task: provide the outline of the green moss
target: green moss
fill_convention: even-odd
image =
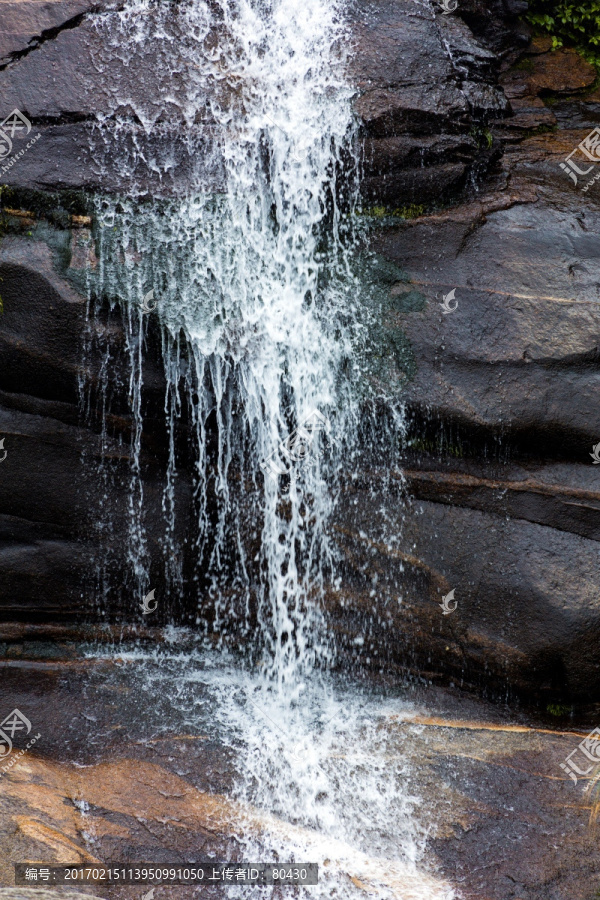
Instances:
[[[540,124],[534,128],[527,131],[527,137],[548,133],[555,133],[558,129],[558,125],[552,125]]]
[[[600,70],[600,0],[581,0],[574,2],[567,0],[530,0],[526,20],[539,31],[552,36],[552,50],[565,46],[570,46],[580,51],[585,58]]]
[[[479,126],[474,126],[469,133],[477,142],[479,149],[491,149],[493,142],[493,136],[489,129]]]
[[[535,68],[532,58],[524,58],[517,63],[514,67],[516,70],[529,72],[533,72]]]
[[[464,458],[464,451],[461,445],[451,443],[441,437],[436,440],[421,438],[411,438],[408,442],[408,446],[412,449],[427,453],[438,455],[448,455],[460,459]]]
[[[397,398],[408,381],[414,378],[417,369],[415,357],[409,340],[403,329],[403,317],[424,307],[427,299],[410,283],[409,275],[393,261],[379,255],[370,253],[356,256],[354,275],[356,282],[360,287],[360,315],[362,326],[352,341],[352,350],[344,366],[344,380],[351,380],[354,395],[370,401],[376,398]]]
[[[392,209],[384,206],[379,206],[364,208],[356,214],[371,218],[377,218],[379,219],[390,218],[415,219],[425,214],[426,207],[422,205],[412,204]]]
[[[417,290],[413,289],[403,293],[391,297],[389,303],[392,308],[397,312],[401,313],[416,312],[423,310],[427,302],[426,297]]]
[[[400,217],[406,219],[415,219],[425,214],[425,206],[421,205],[410,204],[410,205],[401,207],[394,210],[391,215],[395,217]]]
[[[70,228],[70,215],[87,215],[91,214],[92,201],[91,197],[83,191],[68,190],[57,192],[50,192],[20,188],[14,188],[3,186],[0,198],[2,207],[31,210],[37,217],[46,219],[59,228]]]
[[[547,705],[546,710],[551,715],[557,717],[563,716],[569,714],[571,711],[571,707],[563,704],[557,704],[551,703]]]
[[[400,282],[406,284],[411,283],[408,274],[394,262],[379,256],[374,256],[367,268],[368,275],[370,283],[391,286]]]

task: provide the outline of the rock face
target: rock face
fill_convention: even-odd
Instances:
[[[236,748],[222,745],[222,733],[214,728],[214,706],[201,680],[194,682],[194,713],[171,708],[168,686],[159,680],[150,691],[137,689],[128,667],[88,659],[68,662],[1,665],[0,708],[5,709],[16,703],[41,733],[40,741],[3,774],[0,796],[0,885],[14,884],[13,862],[96,865],[116,861],[129,864],[194,865],[211,860],[247,860],[244,837],[252,833],[265,861],[295,845],[319,866],[320,884],[344,885],[344,896],[378,895],[384,885],[394,898],[444,898],[453,889],[466,897],[500,900],[525,897],[529,900],[589,898],[600,856],[594,823],[600,808],[597,790],[584,791],[561,773],[560,765],[588,732],[569,720],[568,730],[551,729],[463,693],[422,686],[387,700],[385,714],[377,718],[377,745],[384,744],[386,763],[402,786],[404,795],[422,798],[414,807],[425,856],[407,873],[398,872],[397,849],[403,819],[393,821],[394,828],[370,858],[356,840],[334,841],[324,829],[291,824],[288,816],[237,802],[230,796],[242,765]],[[329,777],[351,782],[366,755],[370,767],[382,764],[372,737],[359,730],[339,734],[334,745],[313,750]],[[110,900],[144,895],[152,886],[78,886]],[[65,893],[47,893],[40,887],[0,889],[0,900],[55,900]],[[198,888],[162,884],[154,896],[192,900]],[[162,710],[169,712],[169,731],[157,732]],[[207,889],[206,896],[219,896],[219,889]],[[351,893],[351,878],[362,893]],[[167,688],[167,698],[156,696]]]
[[[364,174],[362,185],[365,200],[394,207],[448,197],[460,190],[475,167],[487,167],[495,154],[488,148],[482,151],[478,136],[486,122],[507,112],[508,103],[496,80],[498,60],[495,54],[476,41],[468,26],[459,18],[443,15],[433,7],[402,0],[396,2],[359,4],[353,29],[360,49],[353,58],[350,74],[359,91],[356,107],[364,129]]]
[[[119,385],[115,384],[111,437],[102,437],[98,421],[84,410],[91,393],[99,390],[99,373],[106,359],[90,341],[85,300],[75,288],[78,265],[90,265],[90,237],[85,228],[62,231],[31,220],[32,237],[6,236],[0,244],[0,267],[4,311],[0,319],[0,427],[6,456],[0,473],[2,608],[4,621],[71,622],[86,616],[96,619],[103,575],[99,569],[98,547],[106,542],[111,549],[104,565],[123,574],[127,555],[130,460],[131,409],[126,398],[119,398]],[[148,377],[149,431],[142,455],[150,522],[156,523],[156,532],[148,534],[151,542],[159,542],[161,534],[164,452],[156,447],[164,442],[164,423],[159,411],[165,388],[158,347],[149,354]],[[117,361],[125,368],[120,323],[107,320],[94,322],[96,337],[110,339]],[[115,585],[106,602],[119,616],[138,617],[132,600],[121,606],[121,591]],[[181,472],[176,494],[184,509],[189,498],[191,479]],[[101,509],[110,509],[111,534],[102,534],[97,525]],[[107,461],[110,470],[111,496],[106,496]],[[82,363],[86,372],[87,389],[81,389]],[[56,262],[62,257],[71,260],[66,269]],[[159,436],[152,437],[154,426]]]
[[[390,482],[373,466],[345,490],[334,527],[344,560],[344,601],[327,599],[343,653],[370,665],[419,671],[566,701],[594,701],[600,688],[600,601],[597,594],[597,554],[600,531],[600,469],[591,462],[592,446],[600,441],[599,384],[600,309],[597,278],[600,185],[585,187],[599,168],[579,151],[577,183],[559,166],[599,121],[600,94],[591,91],[596,72],[571,50],[552,53],[544,39],[532,41],[518,18],[525,4],[462,2],[454,16],[409,0],[354,2],[350,22],[356,45],[351,70],[363,143],[363,194],[374,255],[384,265],[400,266],[408,277],[388,286],[396,300],[415,290],[428,302],[411,312],[390,312],[388,332],[410,342],[415,372],[403,389],[409,430],[404,479],[392,472],[398,499],[384,529],[378,518],[379,496],[388,496]],[[105,502],[98,423],[83,414],[79,375],[86,345],[85,274],[97,264],[83,189],[128,190],[123,159],[140,163],[136,175],[147,193],[176,192],[197,172],[216,190],[223,181],[211,102],[236,103],[237,83],[217,71],[193,82],[196,119],[186,119],[186,84],[175,78],[169,108],[162,110],[151,52],[141,51],[134,67],[111,58],[106,36],[84,0],[44,4],[8,3],[8,27],[1,37],[3,116],[16,107],[28,116],[40,138],[6,173],[0,271],[4,313],[0,318],[0,433],[7,456],[0,464],[0,595],[4,622],[71,623],[82,615],[97,618],[96,598],[104,577],[94,567],[97,509]],[[161,406],[164,388],[158,338],[150,329],[142,467],[150,520],[160,522],[166,439]],[[114,471],[112,576],[119,573],[126,550],[131,409],[119,387],[108,454]],[[105,145],[93,125],[97,116],[112,117],[119,145]],[[124,353],[118,315],[96,325]],[[193,513],[191,475],[183,471],[178,484],[182,505]],[[93,385],[99,386],[102,361],[92,353],[85,361]],[[115,618],[132,612],[116,595],[103,604]],[[458,607],[446,617],[438,604],[453,589]],[[456,307],[445,313],[441,300],[454,290]],[[166,178],[158,174],[169,153],[175,163]],[[184,546],[189,522],[184,516],[176,539]],[[215,56],[215,35],[207,35],[207,52]],[[182,140],[183,121],[194,140]]]
[[[587,135],[597,118],[598,97],[579,94],[593,83],[596,73],[570,50],[552,55],[544,41],[536,41],[516,66],[510,66],[499,75],[514,108],[514,116],[491,123],[494,137],[504,148],[502,159],[474,195],[459,205],[408,221],[388,217],[373,238],[373,248],[386,260],[402,265],[411,283],[391,287],[398,294],[418,287],[430,302],[420,311],[397,317],[389,326],[402,327],[412,346],[418,370],[404,393],[411,438],[405,457],[407,487],[415,502],[404,514],[404,565],[419,573],[415,588],[397,604],[399,559],[390,554],[373,524],[373,508],[365,492],[356,506],[351,529],[360,556],[374,574],[394,618],[375,635],[368,654],[387,636],[386,662],[402,642],[407,658],[413,652],[416,668],[438,669],[440,658],[462,678],[486,672],[499,684],[507,682],[531,696],[559,692],[568,700],[597,697],[600,667],[598,632],[600,605],[596,588],[600,526],[600,475],[591,455],[600,434],[600,419],[595,401],[599,385],[600,315],[596,244],[600,227],[597,188],[582,189],[598,168],[578,151],[578,167],[593,170],[575,186],[559,165]],[[457,610],[443,619],[431,601],[454,590]],[[430,610],[423,609],[423,582],[430,584]],[[557,131],[533,134],[526,130],[550,125]],[[368,541],[377,541],[378,558],[370,557]],[[539,98],[553,92],[550,108]]]
[[[181,46],[183,71],[175,71],[169,85],[165,85],[161,52],[153,43],[135,41],[124,26],[119,38],[123,46],[115,46],[113,28],[120,28],[115,4],[68,1],[44,4],[34,16],[28,3],[9,3],[9,24],[14,29],[5,35],[2,86],[3,106],[7,113],[16,107],[34,123],[41,139],[3,176],[3,183],[15,187],[126,191],[134,189],[156,195],[184,190],[191,179],[210,190],[220,189],[223,175],[217,150],[220,131],[211,110],[211,102],[226,107],[235,103],[235,88],[221,69],[207,60],[206,71],[200,76],[192,63],[185,63],[187,34],[176,33],[171,36]],[[99,131],[96,126],[98,119],[111,120],[114,130]],[[217,38],[209,33],[205,38],[206,50],[214,48]],[[190,109],[194,109],[193,122],[189,123]],[[183,124],[192,125],[183,135]],[[95,14],[104,10],[106,18]],[[167,12],[165,26],[170,22]]]

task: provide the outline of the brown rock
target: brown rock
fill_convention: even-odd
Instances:
[[[569,49],[561,49],[553,53],[543,54],[535,58],[535,67],[532,76],[527,79],[533,93],[545,92],[566,93],[582,90],[591,86],[596,79],[597,75],[595,67],[582,58],[576,51]]]
[[[559,766],[593,726],[568,716],[539,720],[483,701],[460,691],[411,685],[405,694],[391,696],[373,719],[366,708],[356,731],[336,738],[329,757],[321,761],[330,778],[363,778],[383,762],[404,787],[403,796],[419,797],[408,813],[393,819],[375,858],[334,839],[318,826],[307,830],[248,806],[241,809],[218,785],[205,757],[194,758],[191,749],[206,743],[197,735],[166,734],[148,740],[147,729],[155,707],[149,704],[146,716],[131,716],[129,673],[116,680],[98,661],[86,659],[87,679],[67,670],[53,683],[48,673],[20,671],[18,704],[25,711],[35,702],[45,718],[44,733],[56,727],[58,762],[44,743],[45,759],[29,753],[0,780],[0,880],[12,885],[14,860],[51,861],[66,851],[112,861],[145,862],[203,858],[205,853],[225,853],[235,860],[243,850],[226,836],[248,834],[271,847],[301,846],[309,859],[320,864],[321,887],[342,888],[348,897],[350,882],[375,895],[383,889],[398,899],[442,900],[450,888],[476,900],[506,900],[512,893],[533,900],[547,900],[549,891],[562,900],[584,897],[600,859],[594,816],[598,804],[591,779],[572,783]],[[84,768],[65,760],[65,728],[55,721],[76,722],[80,702],[102,740],[93,743],[103,762]],[[387,856],[397,857],[397,844],[407,819],[424,836],[425,856],[407,873]],[[73,895],[66,887],[44,895],[44,888],[1,888],[0,900],[55,900]],[[160,885],[155,897],[191,900],[198,892],[191,887]],[[114,900],[131,897],[135,888],[90,886],[83,889]],[[109,743],[116,722],[127,723],[128,739],[117,754]],[[5,697],[14,702],[15,683],[2,678]],[[220,821],[225,833],[214,839],[208,830]],[[205,791],[191,783],[208,777],[213,781]],[[160,764],[149,764],[144,755],[151,747]],[[94,672],[101,665],[104,679],[94,680]],[[137,897],[149,888],[140,886]]]
[[[551,109],[547,107],[539,97],[530,96],[528,97],[515,97],[511,99],[511,106],[513,114],[510,118],[493,121],[493,125],[498,129],[508,130],[515,129],[529,131],[541,126],[552,127],[556,125],[557,120]]]
[[[592,86],[596,78],[596,69],[575,51],[567,48],[551,52],[534,51],[534,56],[526,56],[500,80],[508,97],[516,96],[518,91],[522,91],[527,95],[536,95],[542,93],[550,93],[563,94],[581,91]]]
[[[527,50],[527,55],[537,55],[551,52],[553,44],[552,38],[549,36],[537,35],[532,38]]]
[[[148,862],[148,853],[194,856],[198,861],[209,854],[225,854],[229,835],[239,841],[246,833],[258,837],[271,833],[276,840],[303,846],[310,859],[323,865],[323,845],[318,833],[287,822],[265,812],[222,796],[199,792],[183,778],[172,774],[161,767],[130,758],[82,769],[40,760],[29,754],[4,775],[0,813],[4,826],[4,857],[0,867],[0,876],[5,880],[12,875],[9,867],[18,852],[19,862],[38,861],[41,847],[45,862],[74,862],[73,853],[79,853],[78,861],[101,862],[104,846],[128,847],[128,861]],[[373,889],[378,883],[406,898],[428,895],[433,900],[442,900],[450,886],[440,879],[416,871],[410,865],[369,856],[339,840],[330,840],[327,845],[329,874],[336,878],[355,877]],[[85,842],[93,845],[100,860],[83,848],[83,824],[86,832]],[[83,819],[77,804],[88,804],[89,812]],[[233,851],[228,847],[230,862],[243,851]]]

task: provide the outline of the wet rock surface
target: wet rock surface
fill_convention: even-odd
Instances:
[[[434,894],[444,879],[469,900],[593,900],[598,891],[597,798],[564,776],[559,765],[596,723],[600,681],[600,610],[597,590],[600,490],[590,451],[600,438],[597,401],[600,326],[597,277],[600,185],[570,179],[558,166],[600,121],[600,100],[591,68],[570,50],[553,53],[518,21],[524,3],[463,1],[454,17],[406,0],[354,4],[351,23],[357,46],[351,66],[363,142],[363,204],[381,207],[372,222],[371,247],[383,265],[400,266],[407,278],[387,285],[396,307],[385,326],[409,341],[415,366],[402,390],[410,426],[402,473],[368,464],[344,487],[332,529],[342,560],[343,588],[325,598],[342,665],[349,670],[453,682],[449,690],[405,684],[414,711],[390,712],[385,728],[398,744],[390,767],[410,759],[414,771],[406,789],[423,798],[416,813],[427,836],[425,883]],[[104,501],[99,461],[108,454],[112,468],[112,574],[118,580],[125,564],[131,413],[122,383],[116,387],[109,446],[103,446],[97,422],[82,413],[79,383],[83,358],[92,386],[99,386],[101,358],[86,354],[86,275],[98,264],[87,203],[74,189],[128,190],[125,162],[143,161],[134,178],[151,195],[177,193],[193,178],[218,191],[223,182],[211,103],[236,104],[244,88],[218,64],[214,35],[207,37],[207,71],[190,120],[186,78],[174,71],[169,110],[159,110],[151,51],[130,68],[111,55],[88,2],[34,3],[5,3],[7,28],[0,35],[2,118],[16,106],[30,117],[39,140],[6,174],[0,252],[0,434],[7,456],[0,463],[1,709],[22,709],[43,738],[0,779],[0,882],[11,886],[13,861],[178,860],[240,856],[245,834],[299,836],[291,824],[239,806],[231,798],[238,762],[230,749],[176,717],[167,702],[149,704],[138,683],[107,662],[82,661],[78,643],[102,633],[106,640],[166,641],[164,634],[142,623],[128,585],[102,596],[96,579],[97,511]],[[152,556],[160,559],[165,452],[164,387],[158,335],[149,326],[142,463]],[[385,859],[370,882],[368,865],[339,867],[339,884],[376,892],[379,878],[399,897],[409,897],[415,882],[387,873]],[[485,689],[493,698],[522,695],[543,709],[564,705],[556,723],[487,704],[459,691],[458,687]],[[191,464],[178,472],[178,542],[184,546],[193,517]],[[120,317],[107,315],[93,326],[124,353]],[[179,622],[199,600],[169,597],[165,616]],[[115,142],[107,141],[95,128],[96,116],[114,118]],[[88,889],[95,897],[129,898],[132,888]],[[160,888],[159,896],[193,896],[192,888]],[[439,603],[452,590],[457,607],[444,616]],[[439,304],[454,290],[456,309],[445,314]],[[21,889],[1,900],[30,900],[31,892]],[[319,833],[301,835],[317,853]],[[404,301],[415,290],[425,302]],[[156,174],[174,159],[166,177]]]
[[[116,42],[110,26],[119,29],[119,8],[115,3],[91,3],[82,1],[79,5],[55,2],[36,4],[40,11],[32,16],[30,3],[9,4],[11,30],[6,36],[6,61],[0,72],[5,115],[17,107],[33,124],[33,132],[41,137],[15,164],[1,174],[3,183],[12,187],[38,189],[132,191],[155,196],[184,192],[191,181],[210,190],[223,189],[223,172],[219,146],[223,131],[211,113],[211,103],[224,108],[237,104],[237,84],[228,80],[226,69],[218,68],[217,37],[213,32],[205,35],[206,65],[202,73],[182,54],[180,64],[173,67],[155,42],[135,40],[124,25]],[[174,33],[171,37],[183,45],[188,35]],[[24,147],[24,141],[14,141],[15,153]],[[98,122],[112,123],[101,131]],[[165,83],[165,72],[170,72],[169,85]]]
[[[116,385],[111,423],[112,435],[107,444],[93,415],[85,415],[86,399],[98,386],[104,356],[96,350],[85,351],[90,339],[86,308],[79,275],[96,262],[89,230],[82,226],[70,232],[34,218],[27,226],[30,236],[6,235],[0,244],[0,272],[4,310],[0,318],[0,426],[5,452],[0,481],[0,519],[3,617],[5,621],[56,622],[98,618],[97,547],[106,540],[113,549],[114,572],[125,567],[127,536],[127,500],[129,479],[131,414],[125,388]],[[157,428],[144,451],[147,495],[156,529],[149,537],[155,546],[162,540],[162,488],[164,455],[160,448],[163,424],[161,410],[165,379],[155,354],[147,370],[149,417]],[[92,326],[97,336],[112,341],[116,362],[124,366],[122,326],[108,317]],[[110,536],[103,538],[98,529],[98,512],[108,502],[112,511]],[[179,501],[189,506],[191,481],[183,472],[177,490]],[[111,498],[103,497],[102,460],[111,470]],[[128,596],[119,614],[129,617],[140,615]],[[118,588],[110,603],[116,611],[120,604]],[[85,371],[87,388],[82,391],[81,372]],[[18,224],[20,217],[7,217]]]
[[[89,0],[52,0],[40,3],[27,0],[8,0],[3,7],[3,29],[0,35],[0,66],[5,67],[21,58],[35,49],[45,40],[52,39],[60,30],[76,27],[84,14],[89,12],[97,6]]]
[[[380,473],[348,492],[342,513],[346,526],[338,536],[343,543],[349,584],[357,591],[348,610],[331,596],[332,611],[342,633],[346,629],[348,649],[352,648],[359,618],[366,622],[359,652],[362,660],[385,671],[403,664],[417,672],[451,671],[459,681],[488,686],[501,694],[505,685],[545,705],[559,693],[566,702],[589,703],[597,697],[593,676],[599,666],[596,605],[597,537],[582,537],[584,512],[597,517],[599,494],[569,493],[565,485],[555,486],[562,472],[511,472],[520,480],[512,482],[506,468],[479,478],[450,466],[443,472],[432,468],[407,470],[408,485],[415,499],[411,508],[405,509],[398,489],[398,512],[377,529],[371,490]],[[386,537],[392,523],[402,535],[399,547],[392,547]],[[444,614],[440,604],[451,589],[454,612]]]
[[[441,658],[458,673],[486,672],[488,683],[507,684],[541,700],[555,691],[568,702],[595,699],[599,688],[599,611],[596,584],[599,515],[598,474],[591,455],[600,433],[595,401],[598,385],[599,328],[597,271],[598,196],[596,184],[583,191],[598,168],[579,153],[579,166],[594,170],[574,184],[559,166],[598,122],[598,100],[591,89],[596,73],[570,50],[552,54],[546,41],[537,39],[518,62],[507,58],[500,77],[515,114],[492,123],[492,137],[503,145],[503,156],[476,193],[461,204],[404,221],[390,215],[374,235],[372,247],[386,260],[401,265],[407,276],[389,289],[398,299],[416,288],[429,299],[423,309],[389,315],[390,326],[401,327],[415,353],[416,373],[405,387],[410,435],[405,460],[408,489],[415,502],[398,511],[398,529],[404,536],[392,553],[383,542],[367,495],[348,501],[346,519],[360,564],[372,578],[385,571],[385,601],[373,630],[403,657],[437,669]],[[445,618],[433,602],[453,589],[458,608]],[[403,568],[411,571],[412,590],[402,592]],[[429,605],[417,600],[420,589],[430,596]]]
[[[164,708],[155,693],[137,690],[140,674],[106,661],[76,659],[33,665],[3,664],[0,706],[8,710],[17,705],[41,735],[34,752],[28,752],[1,776],[0,809],[0,884],[14,885],[12,863],[182,862],[243,858],[243,833],[297,835],[286,821],[236,804],[230,797],[237,774],[235,756],[200,728],[178,721],[176,711]],[[392,743],[387,764],[405,778],[408,763],[407,795],[418,793],[422,800],[414,811],[427,838],[421,887],[431,878],[432,894],[442,879],[467,900],[548,900],[592,900],[597,891],[598,848],[593,823],[598,798],[584,791],[589,779],[574,784],[561,773],[560,764],[587,732],[585,722],[531,723],[531,717],[480,701],[458,691],[406,685],[400,697],[390,700],[383,729]],[[340,889],[358,879],[368,895],[387,885],[398,899],[413,896],[411,884],[394,882],[381,857],[377,875],[370,883],[354,869],[334,875]],[[84,891],[97,897],[121,898],[150,888],[84,886]],[[312,861],[327,869],[319,849],[319,834],[306,829],[302,834]],[[193,896],[193,887],[159,887],[156,896]],[[333,769],[346,761],[338,753],[322,763]],[[203,692],[201,676],[195,684],[196,704],[201,707]],[[355,766],[368,765],[368,758],[356,757]],[[17,900],[30,900],[25,891]]]
[[[388,2],[383,4],[360,3],[355,6],[353,30],[358,49],[350,64],[350,76],[359,93],[355,106],[364,130],[364,170],[361,190],[366,201],[393,207],[442,199],[463,187],[475,163],[486,166],[494,153],[481,151],[476,135],[477,126],[508,111],[506,98],[496,82],[497,56],[476,40],[469,28],[461,19],[442,15],[435,6],[420,6],[411,2]]]
[[[92,4],[83,0],[79,3],[55,2],[42,4],[10,3],[1,79],[6,115],[15,107],[29,117],[41,139],[3,175],[3,182],[15,188],[100,189],[112,191],[140,190],[155,195],[183,192],[191,180],[211,191],[224,186],[220,147],[224,125],[213,112],[216,107],[224,117],[242,107],[246,87],[231,61],[222,56],[218,34],[209,29],[201,41],[206,65],[201,70],[186,58],[187,33],[177,34],[177,24],[165,18],[163,23],[172,40],[182,45],[178,65],[166,58],[157,66],[156,48],[132,39],[125,54],[112,38],[108,23],[119,19],[116,5],[108,3]],[[402,204],[426,201],[458,193],[475,170],[485,169],[498,154],[483,145],[479,131],[491,119],[509,114],[508,100],[498,82],[497,44],[524,40],[515,10],[498,9],[498,18],[476,38],[465,19],[442,15],[436,4],[429,7],[404,0],[388,0],[384,3],[354,2],[350,9],[351,38],[356,47],[348,75],[357,88],[356,110],[363,124],[364,152],[363,193],[369,201],[387,204],[402,194]],[[114,125],[113,139],[107,139],[107,119]],[[120,42],[124,45],[131,37],[123,26]],[[103,134],[93,125],[99,118],[105,122]],[[482,17],[477,10],[471,18],[480,24]]]

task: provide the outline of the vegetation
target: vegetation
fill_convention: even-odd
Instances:
[[[406,219],[411,219],[421,217],[425,212],[425,206],[421,205],[412,204],[405,206],[393,209],[383,206],[378,206],[362,209],[359,214],[369,217],[380,218],[394,217]]]
[[[412,437],[407,441],[407,445],[413,449],[427,453],[438,455],[449,455],[456,458],[462,459],[465,455],[462,445],[458,444],[453,444],[442,436],[440,436],[436,439],[429,439],[418,437]]]
[[[581,52],[586,58],[600,69],[600,0],[582,0],[575,2],[568,0],[530,0],[526,18],[535,28],[551,36],[553,49],[565,46],[572,46]]]
[[[477,142],[480,149],[491,149],[493,142],[493,137],[489,129],[481,126],[475,126],[470,129],[470,134]]]

